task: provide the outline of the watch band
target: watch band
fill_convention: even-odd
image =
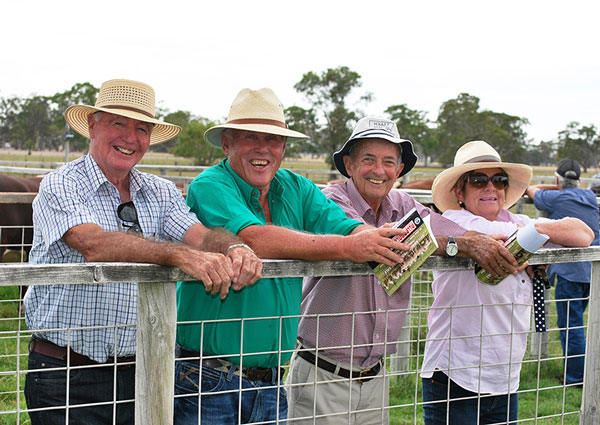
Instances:
[[[225,252],[225,255],[227,255],[231,249],[237,248],[239,247],[244,248],[254,253],[254,252],[251,247],[244,243],[236,243],[238,244],[233,244],[228,247]]]

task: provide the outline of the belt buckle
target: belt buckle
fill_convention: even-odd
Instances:
[[[359,376],[357,381],[361,384],[368,381],[369,380],[373,378],[369,377],[362,377],[371,370],[369,369],[365,369],[360,371],[359,372]]]

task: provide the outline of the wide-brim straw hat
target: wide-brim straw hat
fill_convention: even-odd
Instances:
[[[83,136],[89,139],[88,114],[100,111],[106,112],[153,124],[150,140],[151,145],[167,141],[178,135],[181,130],[179,126],[155,119],[155,94],[152,87],[141,82],[123,79],[115,79],[104,82],[99,91],[95,106],[85,105],[72,105],[65,112],[65,119],[73,129]]]
[[[434,180],[432,187],[432,196],[434,204],[443,212],[450,209],[459,210],[461,207],[454,191],[455,184],[464,173],[475,170],[491,168],[501,168],[507,173],[509,180],[509,185],[506,191],[504,208],[508,209],[521,198],[528,186],[532,177],[532,169],[529,165],[502,162],[500,155],[494,148],[484,141],[471,141],[460,147],[455,155],[454,166],[441,172]]]
[[[212,127],[204,133],[204,139],[213,146],[220,148],[222,147],[221,138],[222,131],[226,129],[232,129],[252,131],[285,136],[289,142],[302,141],[308,139],[308,136],[296,131],[289,129],[285,121],[283,106],[275,94],[271,89],[267,88],[256,90],[245,88],[238,93],[231,106],[226,123]]]
[[[360,141],[366,139],[383,139],[401,146],[401,161],[405,165],[399,177],[408,173],[415,165],[418,158],[414,152],[412,143],[408,140],[400,138],[396,124],[392,121],[385,118],[374,116],[367,116],[359,120],[355,126],[350,137],[345,143],[342,148],[333,154],[333,160],[336,167],[340,173],[346,177],[349,177],[343,160],[344,156],[349,155],[351,148]]]

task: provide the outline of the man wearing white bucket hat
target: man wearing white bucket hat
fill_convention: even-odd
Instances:
[[[434,300],[428,319],[429,328],[421,374],[423,386],[424,418],[426,425],[449,424],[507,423],[518,420],[518,395],[519,377],[530,326],[531,305],[534,297],[532,281],[525,271],[508,276],[498,283],[490,285],[478,280],[473,270],[434,272],[433,292]],[[502,162],[499,153],[485,141],[472,141],[459,148],[455,156],[454,166],[441,172],[435,179],[432,188],[433,201],[446,217],[467,229],[493,235],[510,235],[521,226],[526,226],[537,238],[565,246],[588,246],[595,236],[586,224],[575,218],[552,220],[544,218],[534,219],[507,211],[524,193],[531,178],[532,170],[528,165]]]
[[[187,202],[203,223],[212,226],[222,226],[244,239],[261,258],[294,258],[308,260],[328,260],[377,261],[393,265],[401,259],[390,248],[407,249],[406,245],[394,241],[388,237],[404,232],[390,227],[374,229],[347,218],[342,209],[324,196],[317,186],[305,178],[279,168],[284,155],[287,141],[308,139],[305,135],[287,128],[281,103],[271,89],[252,90],[243,89],[234,100],[226,123],[209,129],[204,138],[215,147],[222,147],[228,158],[199,175],[189,186]],[[286,363],[292,355],[296,340],[302,288],[302,278],[260,279],[256,284],[232,293],[224,301],[198,290],[196,284],[178,283],[178,320],[177,341],[180,346],[179,361],[176,366],[176,381],[175,420],[177,424],[197,424],[200,410],[202,423],[232,424],[264,421],[270,422],[287,417],[287,405],[280,366]]]
[[[77,105],[69,107],[65,113],[66,120],[75,131],[90,139],[89,153],[44,177],[33,205],[34,239],[30,259],[31,263],[79,263],[89,261],[116,261],[154,263],[178,267],[186,273],[203,281],[207,290],[225,297],[232,281],[234,289],[257,281],[262,269],[260,260],[237,237],[223,230],[208,230],[189,210],[180,192],[173,183],[134,168],[151,144],[167,141],[179,133],[180,127],[154,119],[155,105],[154,90],[146,84],[129,80],[111,80],[102,84],[95,106]],[[25,299],[27,325],[34,333],[30,344],[29,369],[26,379],[25,392],[28,408],[60,407],[64,408],[30,412],[32,424],[65,424],[67,404],[69,423],[102,424],[130,424],[134,422],[135,344],[135,325],[137,305],[137,284],[130,282],[104,285],[50,285],[30,287]],[[64,367],[89,366],[99,367],[76,368],[67,378]],[[76,405],[101,403],[105,405],[80,407]]]
[[[299,347],[292,360],[286,384],[289,396],[289,418],[307,418],[293,421],[299,424],[336,424],[343,420],[351,424],[388,424],[388,378],[385,369],[385,356],[394,353],[409,302],[411,283],[410,278],[390,297],[374,275],[356,276],[314,277],[304,278],[302,308],[298,335]],[[347,216],[375,227],[399,220],[414,207],[422,217],[430,215],[432,230],[438,242],[437,255],[457,255],[474,259],[495,274],[503,273],[502,268],[517,272],[515,259],[502,244],[486,235],[465,235],[466,231],[458,225],[429,210],[403,191],[391,190],[396,179],[410,172],[417,160],[411,141],[401,139],[395,123],[387,118],[369,116],[358,120],[350,137],[340,150],[333,154],[334,163],[342,175],[351,178],[344,183],[324,188],[324,194],[343,208]],[[449,235],[455,240],[448,245]]]

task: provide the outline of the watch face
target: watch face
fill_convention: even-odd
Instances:
[[[446,248],[446,253],[450,256],[456,256],[458,252],[458,248],[456,244],[448,244]]]
[[[458,246],[455,241],[454,238],[449,238],[447,245],[445,250],[447,255],[451,257],[456,256],[458,252]]]

